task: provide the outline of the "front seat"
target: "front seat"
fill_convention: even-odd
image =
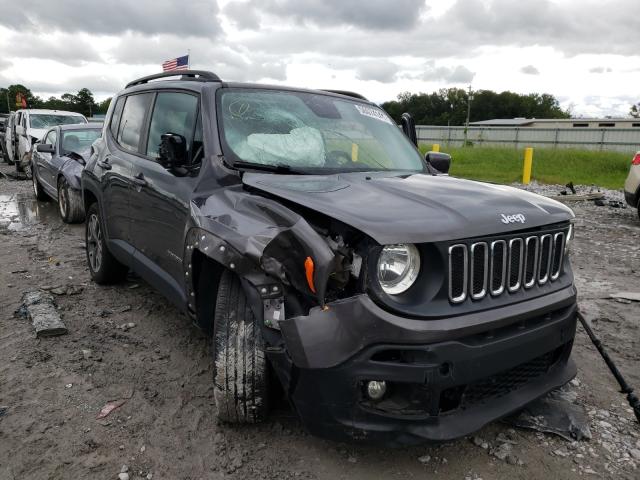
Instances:
[[[65,153],[73,151],[77,152],[80,146],[79,138],[75,135],[70,135],[68,134],[64,136],[62,148]]]

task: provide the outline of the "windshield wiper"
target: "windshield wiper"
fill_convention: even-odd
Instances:
[[[235,168],[250,169],[271,172],[285,174],[305,174],[309,173],[301,170],[294,169],[289,165],[281,163],[277,164],[262,164],[250,162],[242,161],[235,161],[230,165]]]

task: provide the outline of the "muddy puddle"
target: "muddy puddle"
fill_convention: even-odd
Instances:
[[[38,202],[31,194],[18,193],[16,194],[4,194],[0,195],[0,229],[6,229],[14,231],[18,231],[27,229],[35,224],[45,221],[54,221],[58,218],[55,202]]]

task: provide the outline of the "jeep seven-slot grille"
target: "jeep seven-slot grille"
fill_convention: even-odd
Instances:
[[[514,238],[453,244],[448,249],[449,284],[449,300],[453,303],[460,303],[468,299],[480,300],[488,295],[497,296],[507,291],[512,293],[524,288],[529,289],[537,285],[543,285],[549,281],[556,281],[561,274],[565,241],[565,232],[561,232],[538,234],[527,234]]]

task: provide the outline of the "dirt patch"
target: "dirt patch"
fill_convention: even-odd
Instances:
[[[568,442],[556,437],[493,423],[472,437],[444,444],[394,450],[332,443],[306,435],[290,410],[282,408],[274,412],[267,423],[251,427],[233,428],[215,424],[210,342],[191,322],[142,281],[131,276],[123,285],[102,288],[90,282],[85,260],[83,225],[66,226],[58,220],[54,202],[34,202],[30,182],[0,178],[0,479],[116,479],[124,469],[131,479],[303,478],[322,479],[421,478],[436,473],[443,478],[555,478],[639,478],[640,430],[608,371],[582,331],[578,334],[574,355],[579,367],[579,377],[568,389],[570,396],[587,407],[593,438],[587,442]],[[623,303],[608,296],[617,291],[640,290],[640,224],[634,210],[595,206],[592,201],[572,204],[577,216],[573,260],[582,308],[632,384],[640,388],[639,349],[640,302]],[[61,337],[37,339],[29,320],[14,315],[24,292],[37,288],[52,292],[69,333]]]

